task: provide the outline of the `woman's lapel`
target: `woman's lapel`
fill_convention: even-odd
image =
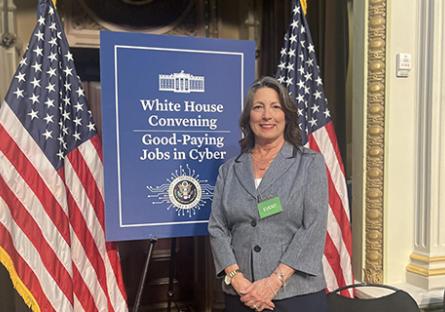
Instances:
[[[235,160],[234,169],[237,178],[242,186],[249,194],[255,198],[257,194],[254,182],[254,176],[252,168],[252,162],[251,153],[243,153]]]

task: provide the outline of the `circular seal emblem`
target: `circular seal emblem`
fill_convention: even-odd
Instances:
[[[197,180],[194,177],[182,175],[177,177],[170,183],[168,191],[169,199],[171,203],[175,206],[180,209],[189,209],[193,208],[200,202],[202,195],[202,191],[201,186]]]

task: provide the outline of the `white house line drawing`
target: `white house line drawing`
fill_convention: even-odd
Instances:
[[[195,76],[189,73],[185,73],[182,69],[181,72],[177,73],[167,74],[159,74],[159,91],[171,91],[177,93],[205,92],[205,76]]]

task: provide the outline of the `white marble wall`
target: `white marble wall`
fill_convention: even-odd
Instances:
[[[413,249],[408,267],[407,281],[428,290],[445,287],[445,3],[440,0],[425,0],[419,2],[419,20],[418,61],[419,73],[417,81],[418,92],[417,103],[418,110],[416,155],[417,173],[416,178],[414,240]]]
[[[384,154],[383,239],[383,283],[393,285],[406,290],[423,306],[443,300],[443,289],[445,285],[445,2],[441,0],[386,0],[386,49]],[[364,189],[366,188],[365,151],[367,127],[366,120],[367,68],[368,35],[366,31],[368,27],[368,6],[381,0],[364,0],[354,2],[353,23],[355,45],[352,50],[353,64],[353,149],[353,226],[354,254],[353,258],[356,278],[362,280],[365,261],[367,256],[365,247],[366,205]],[[412,69],[407,78],[396,77],[396,57],[397,53],[410,53],[412,58]]]

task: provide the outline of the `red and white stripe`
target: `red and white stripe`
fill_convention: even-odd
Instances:
[[[352,236],[350,222],[350,217],[344,168],[337,143],[334,129],[331,122],[323,127],[311,133],[308,139],[308,147],[320,153],[324,156],[327,169],[329,196],[329,206],[327,232],[325,250],[323,261],[324,271],[328,290],[332,291],[341,286],[353,284],[354,280],[353,278],[351,262],[352,252]],[[352,297],[352,290],[347,290],[342,292],[343,295]]]
[[[127,311],[125,291],[121,275],[118,255],[115,249],[105,242],[104,225],[103,173],[100,142],[97,136],[86,142],[67,155],[64,167],[56,171],[30,135],[7,104],[3,103],[0,110],[0,245],[12,259],[17,276],[33,295],[40,311]]]

